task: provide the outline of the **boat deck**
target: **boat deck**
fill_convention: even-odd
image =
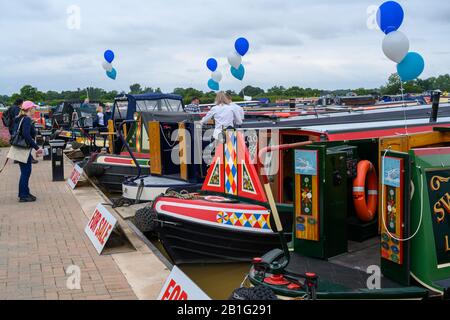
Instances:
[[[380,248],[378,239],[372,239],[362,243],[357,243],[351,242],[349,245],[349,253],[339,256],[328,261],[316,259],[308,258],[295,253],[292,256],[288,270],[292,272],[298,273],[315,272],[319,277],[319,282],[335,289],[340,289],[345,291],[350,290],[358,290],[367,288],[367,281],[371,275],[366,272],[369,266],[380,266]],[[381,277],[381,289],[395,288],[399,288],[403,286],[386,278]]]

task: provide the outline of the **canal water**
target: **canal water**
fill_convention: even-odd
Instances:
[[[213,300],[228,300],[235,289],[239,288],[244,280],[250,269],[251,265],[250,263],[231,263],[227,264],[204,264],[182,265],[178,267]],[[160,251],[162,255],[170,261],[170,258],[160,242],[156,240],[151,240],[152,244]]]

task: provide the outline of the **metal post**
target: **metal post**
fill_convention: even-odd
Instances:
[[[439,106],[441,94],[442,92],[439,90],[435,90],[437,91],[432,92],[432,112],[430,120],[430,123],[436,123],[438,118]]]

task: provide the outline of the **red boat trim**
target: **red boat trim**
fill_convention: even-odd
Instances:
[[[134,153],[133,151],[133,155],[138,159],[150,159],[150,155],[146,153]],[[122,152],[120,155],[121,156],[128,157],[131,155],[127,152]]]
[[[270,213],[264,207],[238,204],[229,204],[223,203],[215,205],[201,200],[181,200],[169,198],[161,198],[156,202],[155,207],[156,211],[160,214],[178,218],[185,221],[203,224],[218,228],[229,229],[245,232],[272,234],[273,232],[270,226]]]
[[[380,137],[400,135],[430,131],[432,131],[436,124],[431,125],[415,126],[409,126],[407,131],[405,127],[398,127],[387,129],[374,130],[364,131],[351,132],[335,133],[331,133],[327,134],[328,141],[344,141],[364,139],[378,138]],[[449,127],[449,124],[441,124],[438,126],[445,127]]]
[[[413,149],[414,153],[419,156],[429,156],[433,155],[450,154],[450,148],[446,147],[448,148],[436,148],[418,149]]]

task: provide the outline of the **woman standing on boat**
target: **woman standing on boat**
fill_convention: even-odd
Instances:
[[[41,150],[35,141],[36,134],[36,130],[33,123],[32,118],[34,111],[37,106],[33,102],[29,101],[25,101],[22,105],[19,115],[14,121],[14,132],[19,132],[30,148],[36,150],[38,156],[42,154],[42,148]],[[19,163],[20,167],[21,174],[19,182],[19,196],[20,202],[35,202],[37,198],[30,193],[29,185],[29,181],[31,176],[32,170],[32,157],[30,151],[30,155],[28,159],[27,163]]]
[[[201,125],[205,124],[212,119],[216,120],[215,121],[215,129],[213,137],[217,141],[224,129],[232,129],[236,127],[234,126],[242,125],[243,121],[243,115],[238,109],[233,106],[232,102],[224,92],[219,92],[216,97],[216,101],[215,102],[216,106],[211,109],[205,117],[201,120]]]

